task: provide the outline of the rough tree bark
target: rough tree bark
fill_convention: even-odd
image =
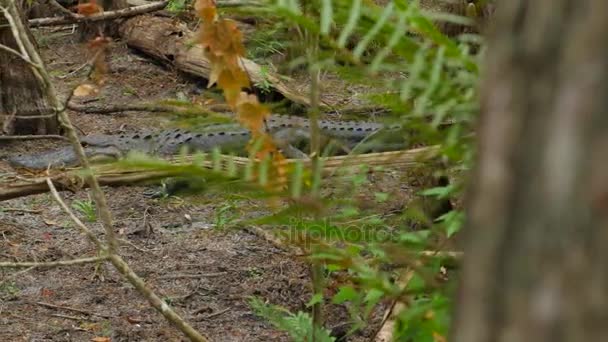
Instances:
[[[0,134],[58,134],[60,128],[57,118],[44,97],[42,85],[36,77],[28,64],[18,57],[3,50],[0,51]],[[0,44],[7,46],[15,50],[19,51],[10,28],[0,10]],[[23,116],[41,116],[46,114],[46,118],[27,119]],[[0,0],[0,6],[8,6],[10,0]],[[17,0],[19,8],[23,4]]]
[[[451,342],[519,341],[600,341],[608,339],[608,211],[608,67],[608,0],[512,0],[500,2],[495,18],[497,30],[491,35],[482,98],[482,116],[480,120],[478,161],[470,189],[468,207],[468,223],[463,236],[465,256],[452,333]]]

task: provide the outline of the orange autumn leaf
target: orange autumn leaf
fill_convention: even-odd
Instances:
[[[96,0],[91,0],[90,2],[86,3],[82,3],[77,5],[71,8],[77,13],[84,16],[91,16],[95,14],[101,13],[103,12],[103,8],[96,3]]]
[[[195,38],[195,42],[201,45],[211,66],[208,88],[216,84],[222,89],[226,102],[235,112],[239,121],[244,126],[250,130],[252,138],[248,145],[249,155],[260,160],[266,160],[270,157],[271,166],[268,172],[269,182],[264,186],[270,189],[284,189],[287,177],[287,168],[284,157],[278,149],[273,139],[264,129],[264,120],[269,116],[270,112],[268,108],[259,102],[257,96],[248,94],[242,90],[251,86],[249,76],[242,66],[241,59],[245,55],[245,50],[242,40],[242,35],[234,21],[223,19],[217,20],[217,12],[214,0],[197,0],[194,7],[198,15],[202,20],[202,24]]]
[[[240,95],[242,89],[249,86],[249,80],[248,75],[244,72],[240,70],[234,72],[231,70],[225,69],[222,70],[218,79],[218,83],[219,87],[223,89],[227,104],[236,110],[236,109]]]
[[[274,181],[273,184],[274,188],[273,190],[277,191],[284,190],[287,186],[288,178],[287,180],[288,168],[287,160],[281,152],[273,154],[273,166],[272,170],[274,173],[273,177]]]
[[[196,11],[201,19],[206,22],[210,22],[214,21],[217,15],[215,0],[196,0],[194,7]]]
[[[93,62],[93,72],[90,77],[96,85],[102,85],[105,83],[105,79],[109,72],[109,68],[106,62],[107,49],[110,42],[110,39],[106,37],[96,37],[88,43],[88,45],[90,52],[94,57]]]
[[[198,40],[204,49],[208,49],[210,53],[216,56],[225,56],[233,58],[245,55],[245,49],[242,40],[242,34],[238,29],[234,21],[223,19],[213,23],[207,24],[202,26],[199,32]]]
[[[267,107],[260,103],[257,96],[248,94],[244,92],[241,92],[236,106],[237,118],[241,124],[253,132],[260,132],[263,128],[264,120],[269,117],[270,111]]]

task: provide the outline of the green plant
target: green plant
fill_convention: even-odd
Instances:
[[[222,206],[215,211],[215,215],[214,224],[217,229],[221,229],[225,227],[235,220],[237,216],[234,212],[236,208],[231,202],[227,204]]]
[[[291,313],[282,308],[255,300],[250,303],[258,313],[280,329],[288,332],[296,340],[333,340],[323,328],[320,312],[329,300],[337,304],[348,303],[354,330],[363,328],[374,308],[383,300],[407,303],[398,316],[393,337],[404,340],[431,341],[443,338],[448,328],[454,278],[436,281],[443,269],[442,260],[422,253],[441,250],[441,242],[458,233],[465,215],[457,210],[443,213],[438,217],[426,217],[427,225],[412,226],[413,210],[403,210],[403,214],[386,215],[376,207],[364,210],[357,207],[356,192],[369,186],[367,168],[362,167],[359,173],[344,173],[331,196],[325,196],[321,188],[324,180],[320,162],[307,169],[298,163],[289,170],[290,183],[284,191],[273,191],[266,187],[269,177],[267,164],[251,162],[239,169],[225,164],[212,154],[210,169],[200,167],[202,159],[190,165],[174,166],[158,160],[130,158],[123,163],[167,171],[185,178],[204,178],[208,188],[218,188],[227,193],[247,192],[251,198],[265,199],[279,197],[288,203],[266,217],[251,219],[251,223],[286,228],[287,240],[309,251],[313,272],[313,296],[309,304],[312,314],[303,311]],[[474,149],[471,131],[479,109],[477,88],[480,68],[476,50],[483,51],[483,40],[470,34],[449,38],[437,28],[433,20],[446,19],[463,25],[471,21],[452,15],[432,15],[420,8],[417,1],[395,0],[381,7],[365,0],[325,0],[301,2],[273,1],[252,11],[261,16],[271,13],[283,28],[291,25],[296,38],[291,40],[303,46],[305,51],[293,64],[307,67],[311,80],[311,117],[313,122],[319,113],[315,105],[319,99],[321,70],[332,72],[351,82],[367,87],[369,99],[392,112],[384,121],[400,123],[402,130],[392,134],[408,135],[413,144],[439,145],[441,157],[453,178],[463,180],[462,173],[470,168]],[[428,188],[419,194],[424,197],[443,199],[460,196],[461,186],[457,183],[452,185],[419,184]],[[322,298],[327,279],[338,275],[348,280],[338,284],[340,290],[331,298]],[[232,220],[230,204],[217,211],[216,226],[224,226]],[[391,194],[373,192],[374,205],[390,201]],[[407,282],[395,282],[395,276],[407,273],[402,267],[413,273]],[[433,164],[419,172],[432,175],[436,171]],[[376,136],[375,140],[390,139],[390,134]]]
[[[268,67],[266,66],[261,66],[260,69],[260,74],[262,78],[260,81],[255,83],[255,86],[259,88],[262,92],[263,93],[270,93],[272,89],[272,83],[269,81],[268,76]]]
[[[0,282],[0,298],[2,298],[6,300],[13,299],[18,297],[20,293],[20,290],[18,286],[13,282]]]
[[[452,38],[439,31],[432,20],[444,19],[467,25],[468,20],[454,15],[439,15],[421,10],[416,1],[394,0],[382,7],[360,0],[350,1],[287,2],[277,1],[262,10],[296,26],[296,31],[303,32],[299,42],[312,52],[294,62],[335,72],[352,82],[378,89],[367,94],[370,100],[391,109],[391,120],[401,124],[418,144],[440,144],[443,157],[452,170],[466,170],[470,168],[474,151],[470,132],[478,111],[477,88],[479,69],[479,56],[471,53],[483,44],[479,37],[470,34]],[[396,327],[395,336],[406,336],[417,341],[433,340],[436,333],[443,337],[447,331],[451,280],[443,286],[435,282],[433,275],[439,271],[439,260],[426,261],[416,268],[416,276],[405,288],[390,281],[391,275],[377,266],[405,261],[411,265],[420,265],[415,252],[436,248],[432,242],[450,237],[458,232],[464,219],[462,211],[451,211],[431,220],[427,229],[415,231],[397,228],[401,224],[407,224],[410,210],[402,219],[393,222],[378,216],[365,220],[365,213],[352,210],[347,220],[335,214],[320,216],[311,212],[294,220],[293,213],[274,216],[273,224],[291,223],[300,236],[321,236],[320,240],[307,240],[306,244],[313,252],[312,263],[321,263],[331,272],[346,272],[360,287],[346,287],[333,298],[337,302],[349,301],[354,304],[352,313],[354,322],[362,322],[356,317],[366,317],[372,307],[382,299],[396,298],[410,302],[408,308],[399,314],[401,324]],[[421,196],[439,199],[459,197],[461,186],[455,185],[435,186],[422,192]],[[349,201],[348,190],[332,200],[344,207]],[[383,242],[371,237],[381,236],[373,227],[382,227]],[[359,239],[345,239],[355,229]],[[386,194],[375,197],[381,202],[387,199]]]
[[[97,211],[94,202],[90,199],[86,200],[76,200],[72,203],[72,207],[83,215],[88,222],[95,222],[97,219]]]
[[[327,330],[313,326],[312,319],[308,314],[303,312],[293,313],[282,307],[273,305],[269,305],[263,302],[258,298],[252,298],[249,303],[259,316],[263,317],[280,330],[287,332],[294,341],[299,341],[304,342],[308,341],[327,342],[334,342],[335,338],[331,336]]]
[[[186,0],[170,0],[166,7],[166,9],[170,12],[175,13],[179,13],[184,11],[187,9],[189,2]]]

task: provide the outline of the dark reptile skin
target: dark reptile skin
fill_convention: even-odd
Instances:
[[[88,157],[107,157],[111,159],[116,159],[131,151],[136,151],[156,155],[164,156],[177,154],[182,148],[186,147],[191,151],[210,151],[218,146],[222,151],[242,151],[250,139],[250,132],[237,124],[229,125],[213,125],[200,132],[193,132],[181,129],[166,130],[157,132],[149,131],[144,131],[136,133],[115,135],[94,135],[82,137],[81,141]],[[322,136],[342,141],[349,145],[359,142],[373,133],[385,127],[379,123],[351,121],[335,122],[320,120],[319,125]],[[76,166],[78,161],[71,147],[68,146],[34,155],[19,155],[9,158],[9,162],[15,167],[34,169],[44,169],[50,167]],[[288,144],[307,136],[310,124],[308,120],[299,117],[273,115],[266,121],[266,129],[279,141]]]

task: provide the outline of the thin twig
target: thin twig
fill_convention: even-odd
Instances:
[[[88,62],[83,64],[74,70],[64,75],[58,76],[59,79],[64,79],[74,74],[90,65],[90,63]]]
[[[101,107],[95,107],[85,106],[69,102],[67,105],[67,109],[89,114],[107,114],[120,113],[130,111],[161,112],[178,112],[191,109],[188,108],[183,108],[179,106],[151,103],[116,105],[113,105]],[[230,111],[228,106],[224,104],[216,104],[202,107],[195,108],[205,113],[225,112]]]
[[[199,321],[203,320],[207,320],[218,316],[223,314],[231,310],[231,308],[226,308],[226,309],[219,311],[197,319]]]
[[[161,280],[178,279],[189,278],[199,279],[198,278],[216,277],[228,274],[226,273],[228,272],[217,272],[215,273],[191,274],[182,274],[172,275],[162,276],[157,279]]]
[[[132,7],[113,11],[109,11],[98,14],[87,16],[76,14],[68,18],[64,17],[57,17],[33,19],[28,21],[28,26],[33,27],[48,26],[63,25],[73,23],[92,22],[110,20],[129,17],[151,12],[163,9],[168,3],[168,1],[161,1],[140,6]]]
[[[37,305],[43,306],[49,308],[63,310],[75,312],[91,316],[96,316],[104,318],[112,318],[115,316],[105,314],[101,314],[96,312],[88,311],[80,309],[64,306],[57,305],[49,303],[43,302],[36,302]]]
[[[64,211],[82,232],[95,244],[100,251],[104,252],[108,248],[102,244],[102,243],[88,227],[82,223],[82,222],[70,209],[61,198],[51,179],[46,177],[46,182],[50,190],[53,197],[58,203]]]
[[[17,51],[3,44],[0,44],[0,50],[2,50],[8,53],[12,54],[21,59],[27,62],[27,61],[26,57],[21,54]]]
[[[14,208],[0,208],[0,212],[16,212],[35,213],[40,213],[44,210],[35,209]]]
[[[50,314],[50,316],[55,317],[61,318],[78,321],[83,321],[90,320],[83,317],[79,317],[66,315],[60,314]]]
[[[108,258],[106,255],[101,257],[94,257],[77,259],[69,260],[63,260],[44,262],[0,262],[0,268],[22,268],[26,267],[43,268],[49,268],[63,266],[67,266],[99,262],[107,260]]]
[[[125,239],[119,238],[118,241],[122,243],[130,246],[139,251],[143,253],[153,253],[149,250],[144,248],[142,248],[129,241]]]
[[[0,135],[0,140],[6,141],[15,140],[37,140],[44,139],[63,140],[67,142],[68,138],[60,135],[54,135],[50,134],[52,135]]]
[[[20,53],[17,53],[23,60],[29,63],[32,63],[27,54],[27,52],[22,41],[18,38],[20,35],[18,26],[15,19],[9,12],[9,9],[14,6],[15,6],[14,1],[11,1],[8,8],[4,7],[0,7],[4,15],[8,22],[13,35],[15,37],[15,41],[19,49]],[[19,19],[18,15],[16,19]]]

